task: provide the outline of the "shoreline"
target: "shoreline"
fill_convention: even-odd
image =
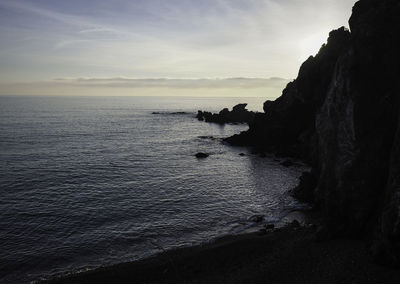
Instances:
[[[240,238],[241,236],[270,233],[276,230],[278,230],[290,225],[294,221],[298,222],[297,224],[301,226],[310,226],[319,224],[319,215],[309,207],[298,208],[290,210],[280,217],[279,221],[267,222],[265,219],[265,215],[257,215],[249,216],[248,221],[253,224],[245,226],[238,230],[232,230],[230,231],[211,238],[198,243],[184,246],[165,248],[156,244],[153,245],[159,249],[159,252],[143,257],[137,259],[94,267],[82,267],[72,270],[53,274],[41,275],[40,278],[32,281],[29,283],[42,283],[41,281],[46,282],[64,278],[68,278],[71,276],[77,276],[83,273],[88,273],[121,265],[135,263],[158,257],[160,255],[171,251],[184,250],[191,248],[208,246],[216,243],[223,242],[224,240]],[[261,219],[258,221],[251,221],[252,217]]]
[[[143,260],[119,264],[39,282],[37,283],[398,283],[400,279],[400,271],[374,264],[366,247],[366,242],[361,240],[339,239],[321,242],[315,242],[315,228],[288,226],[266,234],[254,233],[224,237],[209,244],[167,251]]]
[[[295,222],[288,225],[269,230],[224,236],[211,242],[199,245],[168,250],[151,257],[145,259],[103,267],[86,271],[56,276],[50,279],[40,280],[34,283],[400,283],[400,271],[375,264],[369,254],[366,240],[338,239],[317,242],[315,237],[316,226],[301,226]],[[294,217],[304,213],[294,212],[288,219],[298,220]]]

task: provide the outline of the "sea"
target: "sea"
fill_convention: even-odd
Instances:
[[[141,259],[169,249],[206,243],[225,235],[238,234],[258,225],[250,218],[255,215],[264,215],[262,223],[278,222],[289,212],[305,206],[292,198],[287,192],[297,184],[299,177],[306,167],[301,164],[288,168],[281,165],[282,159],[269,155],[262,157],[243,147],[233,147],[223,142],[222,138],[247,130],[247,124],[215,124],[198,121],[195,117],[197,110],[218,111],[226,107],[231,108],[238,103],[248,103],[248,110],[261,111],[266,98],[137,97],[41,97],[1,96],[0,101],[0,283],[25,283],[58,275]],[[205,159],[198,159],[194,156],[200,151],[211,155]]]

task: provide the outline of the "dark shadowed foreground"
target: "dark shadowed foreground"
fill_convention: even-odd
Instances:
[[[400,283],[400,271],[377,265],[372,262],[367,250],[367,244],[362,241],[338,239],[329,241],[319,242],[315,241],[314,229],[292,226],[262,235],[256,233],[224,238],[219,240],[212,244],[170,251],[146,260],[113,266],[68,276],[61,279],[50,281],[50,283]]]

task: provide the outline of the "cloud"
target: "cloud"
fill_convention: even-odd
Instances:
[[[27,2],[19,1],[13,1],[3,0],[0,2],[0,6],[7,7],[12,9],[21,10],[25,12],[36,14],[38,16],[45,17],[55,21],[74,26],[88,26],[86,27],[94,26],[93,24],[85,20],[84,18],[57,12],[47,9],[42,8],[36,5],[33,5]]]
[[[59,78],[51,81],[33,82],[7,83],[0,83],[0,95],[36,95],[41,96],[45,95],[86,96],[190,96],[205,96],[218,97],[222,96],[239,97],[267,97],[272,99],[278,97],[288,82],[288,80],[280,78],[234,78],[212,79],[175,79],[159,78],[137,79],[117,77],[115,78]]]
[[[287,79],[279,78],[234,78],[212,79],[179,79],[157,78],[138,79],[132,78],[124,78],[121,77],[117,78],[58,78],[51,82],[46,82],[50,84],[69,85],[74,86],[97,87],[113,88],[117,87],[130,88],[205,88],[209,89],[216,88],[242,88],[246,89],[251,88],[281,88],[289,82]]]
[[[78,0],[61,1],[41,0],[0,0],[0,63],[0,80],[48,80],[55,77],[148,77],[189,78],[232,77],[265,77],[276,76],[294,78],[302,61],[317,51],[332,29],[346,24],[353,0],[195,0],[113,0],[82,1]]]
[[[121,32],[114,29],[102,27],[94,27],[96,28],[84,29],[79,31],[80,34],[97,33],[108,33],[117,34],[121,33]]]

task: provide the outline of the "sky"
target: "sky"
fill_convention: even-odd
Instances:
[[[288,80],[295,78],[302,62],[318,51],[332,29],[347,25],[355,0],[67,0],[0,0],[0,94],[45,94],[94,93],[110,88],[122,94],[136,94],[149,86],[154,92],[167,88],[187,89],[192,82],[194,88],[223,89],[237,88],[256,89],[260,93],[268,88],[282,89]],[[243,84],[245,78],[264,78],[264,85],[260,87],[260,80],[249,79]],[[239,78],[235,84],[225,78]],[[278,87],[276,78],[284,78]],[[200,84],[198,79],[208,79]],[[165,79],[173,80],[165,84]]]

